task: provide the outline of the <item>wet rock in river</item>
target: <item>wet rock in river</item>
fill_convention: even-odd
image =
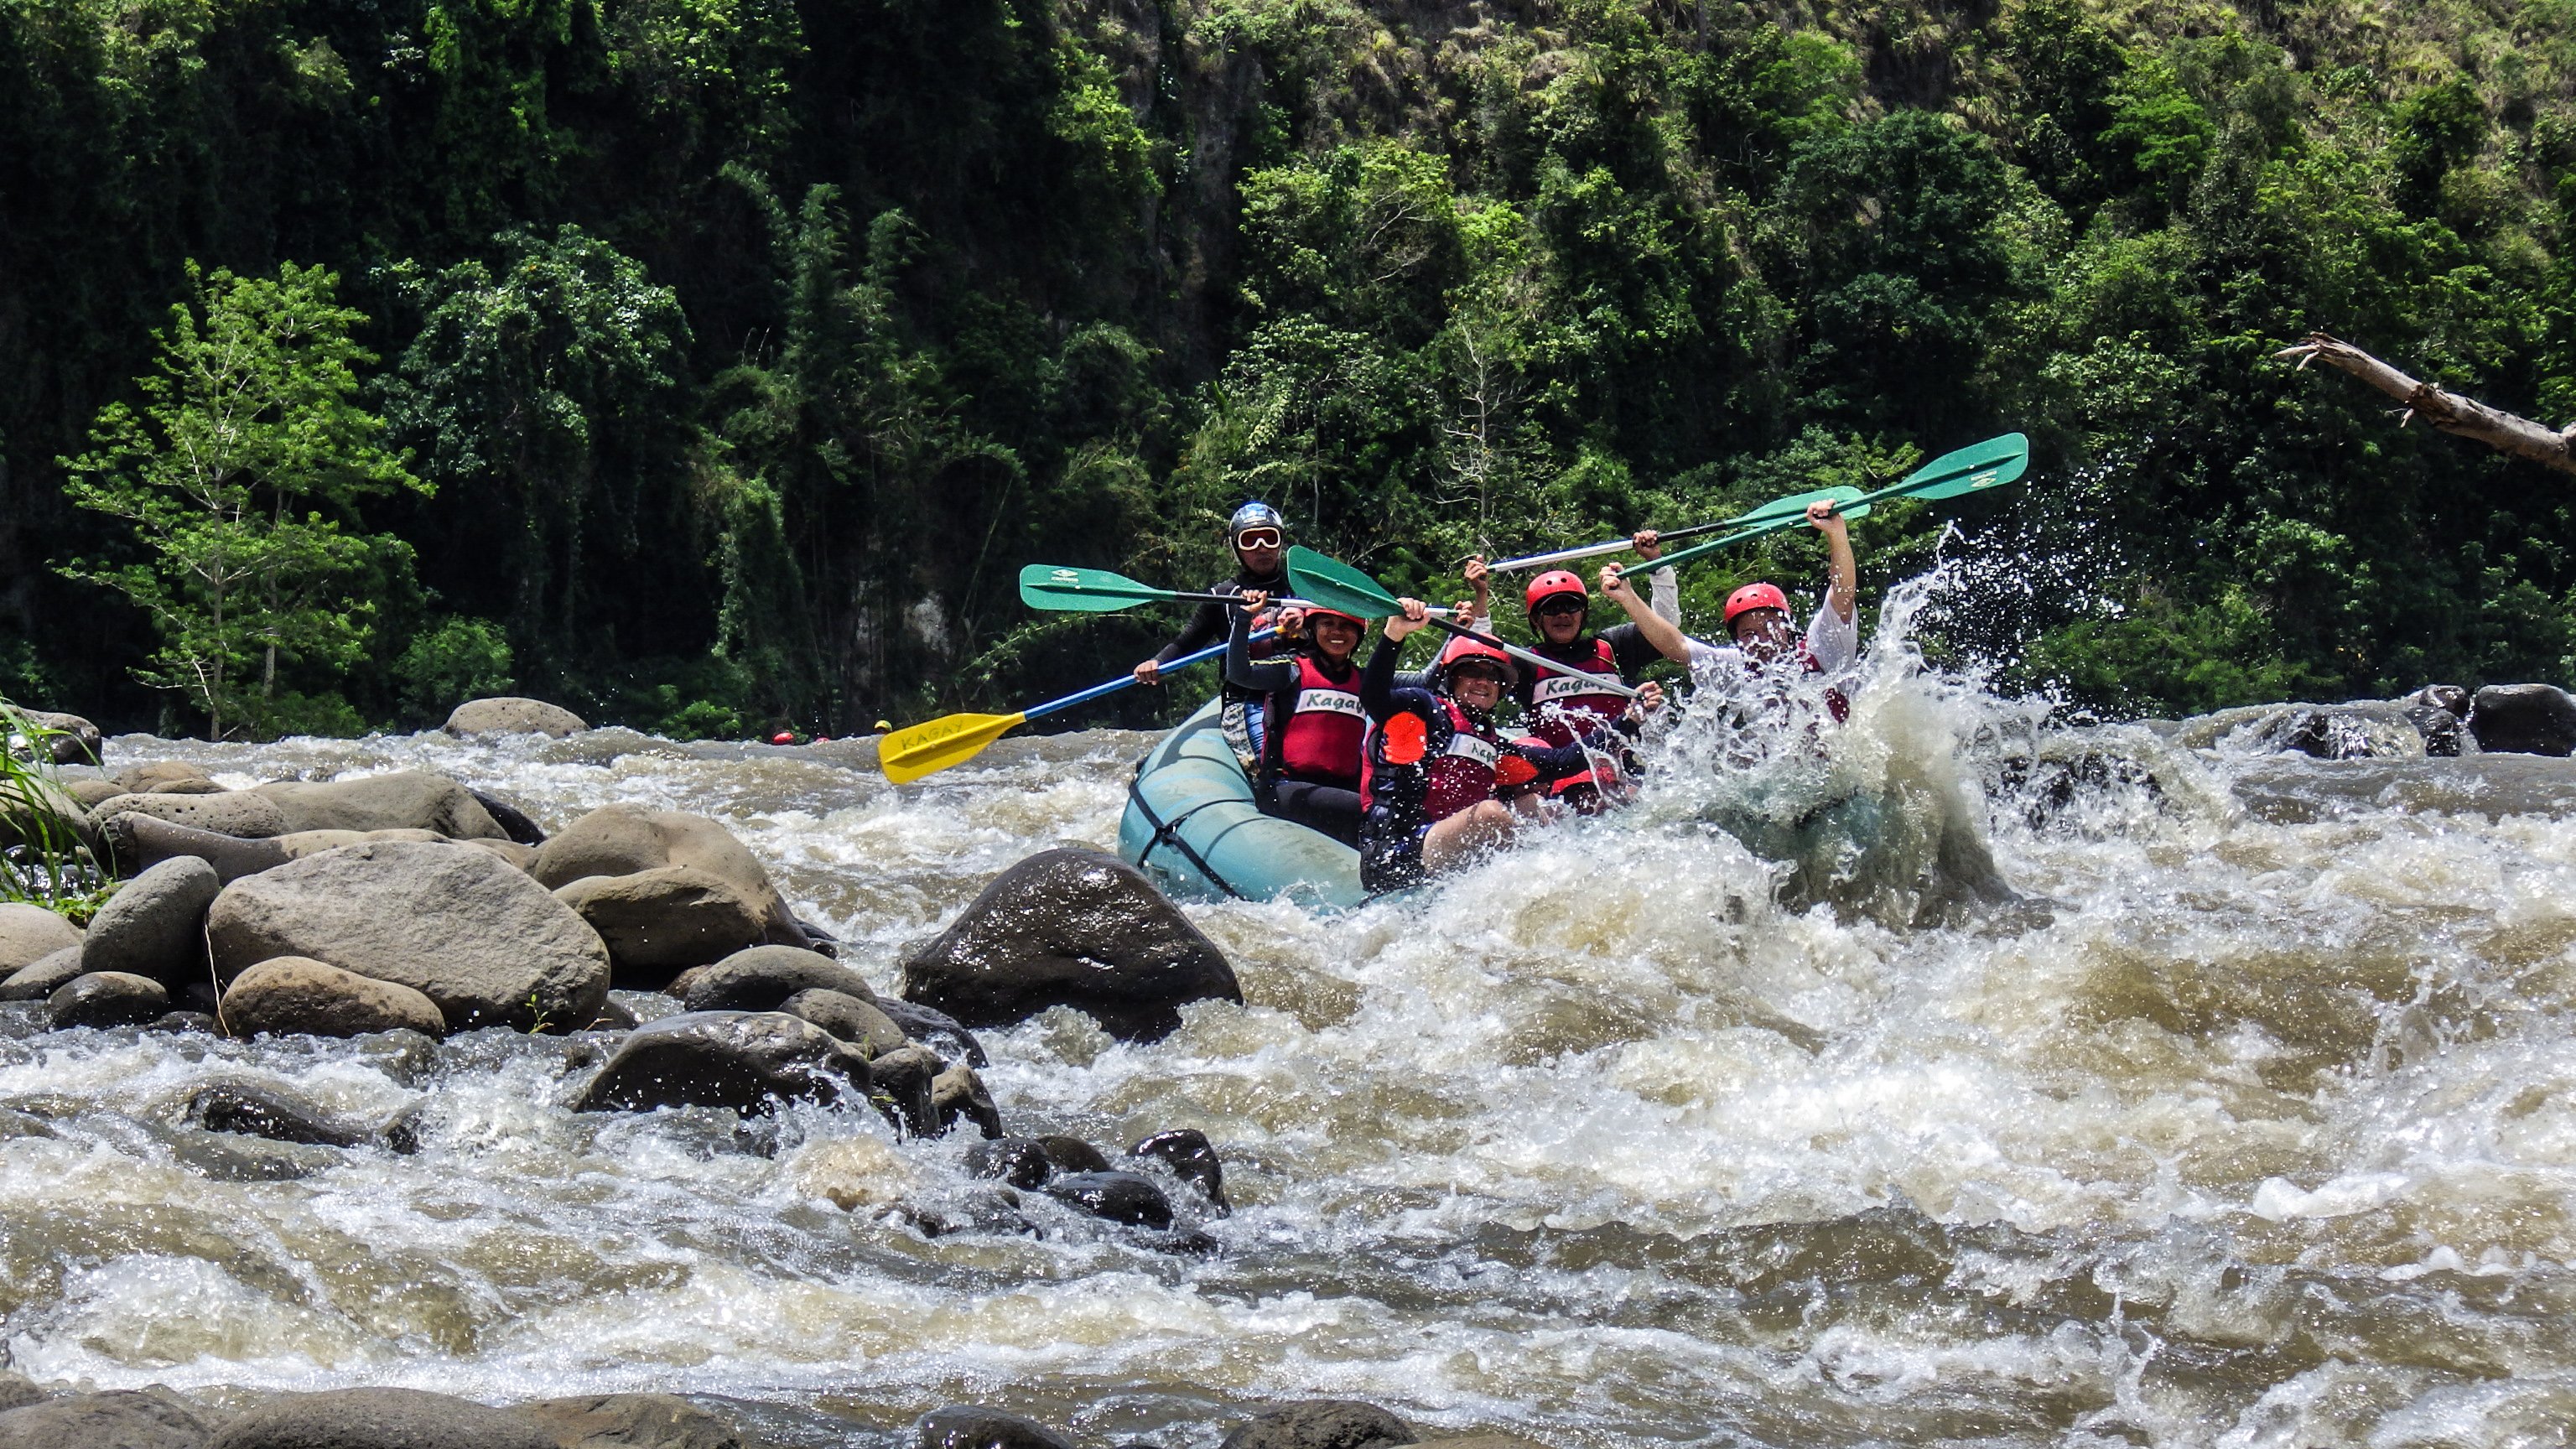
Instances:
[[[173,1009],[145,1024],[143,1029],[146,1033],[159,1035],[182,1034],[220,1035],[222,1031],[220,1021],[213,1015],[196,1010]]]
[[[1110,1160],[1099,1149],[1080,1139],[1062,1135],[1044,1135],[1033,1139],[1058,1173],[1088,1173],[1105,1172],[1111,1169]]]
[[[781,1100],[837,1101],[847,1092],[865,1096],[873,1084],[868,1062],[858,1051],[810,1023],[776,1012],[709,1011],[684,1013],[644,1025],[624,1037],[608,1063],[575,1099],[575,1111],[648,1111],[659,1107],[693,1105],[730,1108],[745,1114],[767,1113]]]
[[[961,1117],[972,1121],[985,1139],[999,1139],[1005,1134],[996,1102],[975,1070],[964,1062],[958,1062],[940,1074],[932,1084],[932,1096],[941,1134],[945,1132]]]
[[[56,951],[82,945],[82,929],[58,914],[39,905],[13,902],[0,904],[0,979]]]
[[[2576,750],[2576,698],[2552,685],[2534,683],[2487,686],[2477,690],[2467,722],[2480,750],[2491,753],[2520,753],[2564,757]]]
[[[872,1060],[905,1047],[908,1040],[901,1028],[872,1001],[842,991],[808,988],[785,999],[776,1009],[818,1026],[856,1047]]]
[[[402,771],[329,782],[282,781],[259,785],[251,793],[274,803],[288,822],[286,833],[322,830],[374,831],[404,829],[426,830],[454,840],[509,838],[469,789],[451,778],[425,771]]]
[[[1060,1172],[1046,1183],[1042,1191],[1062,1202],[1107,1221],[1158,1230],[1170,1228],[1175,1217],[1169,1198],[1158,1185],[1137,1173],[1114,1171]]]
[[[329,850],[227,885],[214,903],[208,925],[218,971],[228,982],[259,962],[280,956],[304,956],[421,992],[437,1004],[450,1031],[497,1024],[530,1031],[542,1022],[559,1030],[594,1019],[606,998],[610,971],[606,949],[588,924],[536,882],[489,853],[463,844],[383,842]]]
[[[48,1396],[44,1390],[24,1375],[11,1371],[0,1371],[0,1413],[45,1400]]]
[[[743,1441],[728,1421],[673,1394],[625,1393],[552,1399],[522,1406],[519,1410],[552,1436],[559,1449],[743,1449]]]
[[[929,1413],[920,1420],[916,1432],[917,1449],[1073,1449],[1070,1439],[1032,1420],[997,1410],[968,1406],[949,1406]]]
[[[0,1001],[38,1001],[48,999],[55,991],[84,973],[80,948],[74,946],[55,951],[11,974],[0,986]]]
[[[969,1174],[979,1178],[999,1180],[1017,1188],[1035,1190],[1042,1187],[1055,1173],[1054,1165],[1041,1143],[1029,1138],[1002,1138],[973,1144],[966,1152],[964,1163]]]
[[[1357,1401],[1316,1400],[1293,1404],[1255,1417],[1231,1431],[1220,1449],[1376,1449],[1380,1446],[1400,1446],[1418,1443],[1418,1436],[1396,1416],[1381,1408]]]
[[[225,788],[215,781],[203,767],[192,762],[164,760],[135,765],[119,773],[114,780],[128,794],[220,794]]]
[[[221,888],[214,866],[191,856],[154,865],[120,886],[98,912],[82,940],[82,959],[86,971],[131,973],[171,984],[202,979],[208,971],[204,927],[208,911]]]
[[[551,890],[590,876],[624,876],[671,866],[688,866],[729,883],[750,902],[763,927],[762,939],[774,944],[803,947],[807,939],[762,865],[720,822],[698,815],[613,804],[585,815],[540,847],[531,873]]]
[[[208,1449],[208,1424],[199,1413],[165,1392],[112,1391],[53,1398],[0,1413],[0,1449]]]
[[[361,975],[307,957],[283,956],[257,963],[235,977],[222,998],[222,1016],[237,1036],[304,1034],[326,1037],[351,1037],[382,1031],[411,1029],[434,1037],[445,1034],[444,1014],[428,996],[410,987]]]
[[[949,1013],[968,1026],[1008,1025],[1060,1004],[1090,1015],[1114,1036],[1129,1040],[1155,1040],[1179,1027],[1179,1007],[1203,999],[1242,1001],[1240,985],[1221,951],[1133,868],[1111,856],[1089,850],[1055,848],[1023,860],[992,882],[947,931],[903,961],[904,997]]]
[[[767,926],[754,902],[728,882],[691,866],[668,866],[617,876],[587,876],[556,889],[555,894],[589,923],[607,945],[618,985],[636,989],[662,986],[683,970],[719,961],[763,940]]]
[[[322,1107],[280,1088],[246,1082],[230,1081],[205,1085],[192,1095],[182,1114],[182,1121],[212,1132],[232,1133],[288,1143],[346,1148],[362,1144],[375,1135],[368,1129],[337,1120]]]
[[[547,838],[546,832],[530,817],[513,803],[485,791],[471,790],[472,796],[503,831],[509,841],[532,847],[541,846]]]
[[[553,738],[563,738],[590,728],[581,717],[558,705],[525,697],[492,697],[463,702],[453,710],[442,728],[449,734],[460,737],[523,734],[535,734]]]
[[[926,1047],[910,1043],[872,1059],[868,1065],[876,1094],[891,1101],[906,1130],[917,1136],[937,1136],[942,1127],[935,1104],[933,1084],[947,1064]]]
[[[213,1437],[208,1449],[561,1449],[556,1437],[531,1416],[441,1394],[401,1388],[361,1388],[284,1396],[238,1414]]]
[[[42,741],[47,755],[55,765],[97,764],[104,738],[98,727],[88,719],[72,714],[48,711],[29,710],[22,712],[26,720],[41,730],[53,732]]]
[[[1133,1158],[1150,1159],[1161,1163],[1191,1187],[1221,1215],[1231,1212],[1224,1192],[1222,1162],[1204,1133],[1196,1129],[1182,1128],[1153,1134],[1135,1143],[1128,1154]]]
[[[780,1009],[791,997],[808,990],[835,991],[873,1004],[876,995],[860,972],[801,947],[766,945],[738,951],[671,984],[690,1010],[770,1011]]]
[[[98,972],[79,975],[56,990],[47,1000],[52,1022],[57,1029],[84,1027],[100,1028],[148,1023],[169,1011],[171,1005],[167,989],[157,980],[124,972]]]
[[[930,1046],[973,1067],[990,1066],[989,1058],[974,1035],[954,1018],[941,1011],[897,998],[880,997],[875,999],[877,1007],[910,1038]]]

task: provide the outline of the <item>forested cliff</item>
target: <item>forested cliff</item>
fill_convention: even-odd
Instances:
[[[2327,0],[2157,4],[1352,3],[1328,0],[5,0],[0,34],[0,692],[123,727],[206,722],[133,674],[172,626],[101,580],[151,561],[129,520],[78,501],[117,461],[113,404],[146,407],[176,341],[213,336],[255,279],[346,325],[344,420],[383,469],[250,507],[327,532],[297,596],[328,628],[277,631],[242,667],[232,721],[249,733],[433,721],[463,692],[511,687],[678,734],[908,721],[939,705],[1023,703],[1126,667],[1169,617],[1032,617],[1012,587],[1022,562],[1090,563],[1191,587],[1223,569],[1219,520],[1243,496],[1270,496],[1324,549],[1422,586],[1464,554],[1699,521],[1800,486],[1891,477],[1922,457],[2016,427],[2034,439],[2033,483],[1963,517],[1991,577],[1983,606],[1935,620],[1946,641],[2096,706],[2133,712],[2568,674],[2576,647],[2576,527],[2565,476],[2414,426],[2352,379],[2270,360],[2311,328],[2328,329],[2444,384],[2554,424],[2576,417],[2576,4]],[[1856,528],[1869,575],[1920,571],[1941,520],[1900,507]],[[1692,609],[1758,570],[1811,580],[1813,543],[1792,539],[1690,578]]]

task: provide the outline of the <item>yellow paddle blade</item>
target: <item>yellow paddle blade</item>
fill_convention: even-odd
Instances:
[[[907,783],[969,760],[1004,733],[1026,721],[1027,714],[994,715],[964,713],[947,716],[893,732],[880,741],[879,758],[883,773],[894,783]]]

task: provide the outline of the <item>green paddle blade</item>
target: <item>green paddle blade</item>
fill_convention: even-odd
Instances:
[[[1296,597],[1365,619],[1385,619],[1402,612],[1399,600],[1385,591],[1375,580],[1358,570],[1300,545],[1287,550],[1287,573]]]
[[[1176,598],[1176,591],[1154,588],[1108,571],[1039,564],[1025,565],[1020,576],[1020,592],[1025,604],[1044,610],[1112,613],[1146,602]]]
[[[1922,466],[1894,485],[1872,494],[1871,498],[1910,497],[1934,500],[1964,496],[2017,481],[2028,467],[2028,439],[2016,431],[1949,453]]]

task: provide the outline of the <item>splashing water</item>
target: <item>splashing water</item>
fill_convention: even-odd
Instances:
[[[1165,1043],[1124,1046],[1062,1011],[989,1035],[991,1085],[1015,1131],[1064,1130],[1112,1149],[1167,1126],[1203,1127],[1225,1153],[1236,1214],[1199,1223],[1222,1251],[1179,1258],[1038,1201],[1044,1237],[922,1237],[883,1208],[956,1190],[964,1142],[893,1143],[872,1114],[799,1107],[750,1134],[719,1113],[575,1117],[560,1106],[582,1075],[561,1043],[484,1032],[414,1056],[374,1043],[224,1043],[114,1031],[36,1033],[28,1007],[0,1021],[0,1310],[22,1371],[107,1388],[160,1382],[226,1402],[281,1388],[399,1382],[500,1400],[637,1387],[722,1397],[766,1443],[888,1445],[927,1407],[982,1400],[1071,1427],[1083,1441],[1208,1449],[1253,1402],[1325,1395],[1379,1401],[1437,1434],[1505,1427],[1556,1444],[2492,1445],[2554,1443],[2575,1413],[2576,1201],[2576,780],[2565,760],[2287,761],[2140,725],[2068,731],[2045,708],[1924,667],[1908,636],[1939,577],[1892,597],[1841,727],[1793,680],[1790,727],[1747,734],[1707,697],[1675,725],[1637,811],[1555,827],[1429,891],[1326,919],[1273,903],[1189,907],[1242,971],[1247,1005],[1199,1004]],[[1098,732],[1019,740],[901,792],[874,775],[866,743],[779,750],[671,743],[608,730],[560,742],[460,743],[437,736],[239,748],[117,740],[116,758],[195,757],[233,782],[428,767],[510,797],[551,826],[613,800],[705,811],[732,825],[883,991],[904,942],[939,928],[1000,868],[1051,843],[1108,844],[1139,735]],[[172,1105],[217,1076],[281,1083],[365,1120],[424,1109],[420,1156],[217,1142],[170,1124]]]

